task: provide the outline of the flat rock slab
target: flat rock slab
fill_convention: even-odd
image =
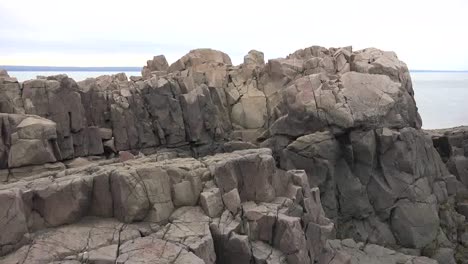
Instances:
[[[146,263],[205,263],[204,261],[189,251],[187,246],[181,244],[177,245],[175,239],[177,235],[177,231],[168,232],[167,238],[158,238],[156,234],[162,230],[160,226],[150,223],[125,224],[110,218],[103,218],[87,217],[78,223],[39,231],[31,235],[31,242],[14,252],[0,259],[0,263],[8,264],[19,263],[27,264],[58,263]],[[188,223],[176,223],[170,226],[180,226],[193,229],[195,233],[185,236],[180,240],[187,242],[185,238],[190,237],[192,245],[202,245],[206,244],[205,240],[199,239],[200,235],[211,237],[208,226],[208,222],[204,222],[205,227],[197,232],[197,227]],[[215,255],[211,239],[211,247],[205,249],[204,253],[208,254],[207,250],[211,249],[211,256]],[[206,263],[215,263],[212,261]]]

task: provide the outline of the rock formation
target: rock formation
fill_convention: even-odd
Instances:
[[[459,190],[468,187],[468,127],[454,127],[456,128],[425,131],[432,139],[434,145],[451,174],[450,179],[447,185],[448,190]],[[459,243],[457,253],[457,258],[466,261],[468,258],[468,253],[466,249],[468,245],[468,231],[464,226],[459,232],[458,237]],[[457,196],[455,201],[456,209],[459,213],[468,218],[468,194],[464,191],[459,195]]]
[[[124,74],[91,78],[77,83],[65,75],[44,77],[19,83],[5,72],[0,72],[0,254],[0,263],[298,263],[456,263],[466,263],[468,239],[464,217],[468,215],[467,191],[466,140],[464,133],[432,133],[432,140],[422,129],[408,68],[392,53],[372,48],[354,52],[350,47],[336,49],[313,46],[265,63],[263,53],[253,50],[245,56],[243,64],[234,67],[227,53],[209,49],[193,50],[169,66],[163,55],[153,57],[142,70],[142,77],[127,78]]]

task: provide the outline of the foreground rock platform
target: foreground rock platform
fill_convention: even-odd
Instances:
[[[170,66],[163,55],[156,56],[143,68],[141,77],[130,77],[120,74],[87,79],[78,83],[65,75],[42,77],[20,83],[2,70],[0,79],[0,263],[290,263],[294,264],[387,263],[467,263],[468,234],[465,219],[468,215],[468,198],[464,165],[466,133],[462,131],[422,131],[408,67],[393,53],[372,48],[353,52],[351,47],[329,49],[313,46],[278,59],[264,60],[263,53],[253,50],[245,56],[243,64],[234,67],[227,53],[209,49],[193,50]]]
[[[307,175],[304,170],[294,170],[284,171],[276,168],[270,149],[251,149],[205,157],[199,160],[191,158],[177,158],[161,160],[161,155],[153,155],[132,160],[104,165],[98,163],[65,170],[53,176],[25,179],[0,186],[0,196],[5,214],[1,219],[1,263],[331,263],[320,260],[339,254],[341,263],[367,263],[353,260],[348,251],[331,247],[326,241],[335,231],[334,223],[326,217],[321,204],[319,188],[310,188]],[[408,259],[417,258],[399,254]]]

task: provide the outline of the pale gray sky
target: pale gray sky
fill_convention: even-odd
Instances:
[[[389,1],[367,0],[276,1],[232,0],[153,1],[85,0],[74,1],[60,0],[0,0],[0,65],[90,66],[141,66],[154,55],[165,54],[171,63],[191,49],[208,47],[221,50],[229,54],[235,64],[241,63],[244,55],[251,49],[258,49],[265,53],[266,58],[282,57],[298,49],[313,45],[332,47],[352,45],[356,49],[375,47],[386,50],[392,50],[413,69],[456,70],[468,70],[468,0],[395,0]]]

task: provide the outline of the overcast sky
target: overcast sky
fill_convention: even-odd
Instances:
[[[367,47],[375,47],[385,50],[393,50],[412,69],[455,70],[468,70],[468,0],[395,0],[389,1],[367,0],[276,1],[234,0],[151,1],[135,0],[129,1],[107,0],[0,0],[0,65],[77,66],[141,66],[154,55],[164,54],[170,63],[194,48],[212,48],[221,50],[229,54],[235,64],[241,63],[244,55],[251,49],[262,50],[267,58],[283,57],[298,49],[314,45],[333,47],[352,45],[355,50]]]

